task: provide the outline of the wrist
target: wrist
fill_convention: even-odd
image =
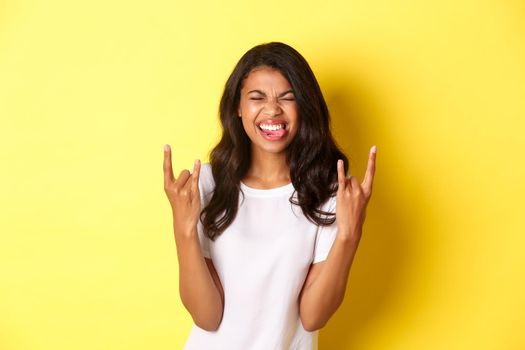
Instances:
[[[195,227],[179,226],[175,224],[174,223],[173,230],[174,228],[174,233],[176,237],[186,238],[190,238],[190,239],[195,237],[199,235],[198,234],[196,226]]]
[[[353,229],[339,228],[336,237],[337,240],[346,245],[353,246],[357,247],[360,241],[361,236],[362,232],[362,229]]]

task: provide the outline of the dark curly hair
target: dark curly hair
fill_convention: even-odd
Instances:
[[[233,221],[237,215],[240,186],[240,182],[247,172],[251,163],[251,142],[243,127],[242,120],[237,115],[240,99],[240,93],[244,80],[253,69],[265,66],[279,70],[292,86],[298,107],[300,121],[298,131],[286,150],[286,157],[290,170],[290,176],[298,201],[294,200],[293,195],[289,198],[290,203],[300,206],[305,217],[315,225],[329,225],[334,223],[336,215],[319,209],[338,189],[337,159],[343,159],[345,175],[348,170],[348,159],[339,148],[330,131],[330,118],[327,106],[318,83],[309,65],[302,55],[289,45],[279,42],[271,42],[255,46],[243,55],[226,82],[220,103],[219,112],[222,129],[222,138],[210,153],[210,162],[215,185],[212,197],[200,214],[205,234],[214,241]],[[322,215],[332,216],[325,220]]]

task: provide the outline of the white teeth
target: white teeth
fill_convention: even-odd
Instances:
[[[278,130],[284,128],[284,124],[269,125],[265,124],[260,124],[259,126],[261,129],[273,131]]]

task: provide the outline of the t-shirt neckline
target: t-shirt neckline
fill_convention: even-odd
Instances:
[[[267,189],[259,189],[247,186],[244,182],[240,181],[240,187],[244,193],[255,196],[264,196],[262,197],[273,196],[283,194],[292,193],[294,189],[292,181],[288,184],[281,186],[273,188]]]

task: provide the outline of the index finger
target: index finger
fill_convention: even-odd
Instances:
[[[368,163],[366,172],[364,180],[362,184],[367,193],[370,194],[372,190],[372,186],[375,173],[376,157],[376,146],[374,145],[370,150]]]
[[[170,146],[166,143],[164,146],[164,160],[163,164],[164,176],[164,182],[165,188],[169,183],[173,182],[174,178],[172,167],[171,152]]]

